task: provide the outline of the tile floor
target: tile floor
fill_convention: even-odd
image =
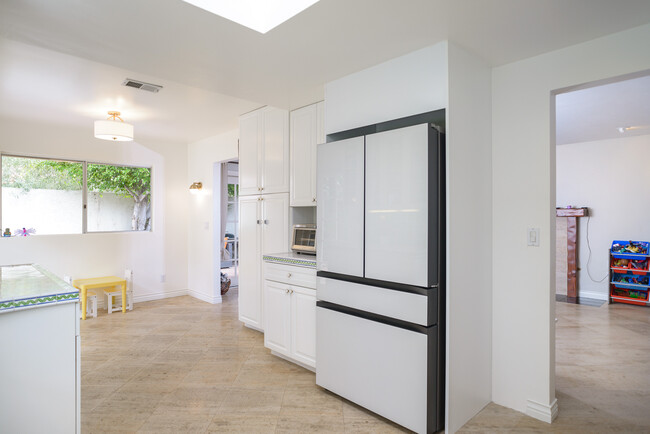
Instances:
[[[119,432],[183,433],[188,432],[292,433],[380,433],[407,432],[401,428],[316,386],[313,373],[274,356],[264,347],[262,334],[243,327],[237,319],[237,289],[231,289],[221,305],[211,305],[187,296],[136,304],[134,312],[107,314],[100,310],[99,317],[82,322],[82,433]],[[650,432],[650,309],[621,305],[595,307],[557,303],[557,394],[560,410],[557,422],[549,425],[492,403],[463,427],[461,432],[631,432]]]

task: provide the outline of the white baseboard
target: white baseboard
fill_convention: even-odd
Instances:
[[[553,399],[555,400],[549,405],[541,404],[531,400],[527,400],[527,405],[526,414],[534,418],[547,423],[551,423],[557,416],[558,412],[558,408],[557,399]]]
[[[176,290],[174,291],[169,291],[163,292],[153,293],[142,295],[134,295],[133,303],[137,303],[175,297],[188,295],[188,290]],[[105,309],[105,296],[103,296],[103,292],[101,291],[97,291],[97,302],[98,308]]]
[[[172,291],[168,291],[156,293],[140,295],[134,294],[134,300],[133,298],[134,303],[157,300],[161,299],[170,298],[181,296],[188,295],[188,290],[176,290]]]
[[[608,294],[604,294],[601,292],[584,291],[580,290],[578,295],[581,297],[599,300],[608,301]]]
[[[213,304],[218,304],[222,303],[222,299],[221,295],[216,296],[212,296],[212,297],[202,293],[193,290],[189,290],[188,289],[187,294],[197,299]]]

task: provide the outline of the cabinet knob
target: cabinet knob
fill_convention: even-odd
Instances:
[[[258,218],[257,223],[258,224],[260,224],[260,220]]]
[[[314,197],[312,200],[312,202],[316,202],[316,198]]]
[[[264,220],[263,221],[264,224],[268,225],[268,220],[266,219]]]
[[[262,190],[261,187],[258,187],[258,191],[261,191]]]
[[[286,289],[285,292],[287,294],[289,294],[290,290],[288,289]]]
[[[291,273],[287,273],[287,277],[290,278],[291,278],[292,274]]]

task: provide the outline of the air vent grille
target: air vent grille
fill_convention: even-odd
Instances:
[[[155,93],[159,92],[163,87],[163,86],[153,84],[140,81],[127,78],[122,84],[123,86],[131,87],[142,90]]]

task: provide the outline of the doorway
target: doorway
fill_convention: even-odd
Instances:
[[[220,205],[222,224],[220,251],[220,261],[219,266],[221,273],[225,274],[230,283],[231,288],[238,287],[239,267],[239,165],[237,161],[222,163],[222,175],[225,182],[225,188],[222,188],[222,195],[226,196],[221,198]]]
[[[645,163],[650,160],[650,70],[566,89],[554,95],[555,112],[556,222],[556,251],[552,259],[556,261],[557,283],[556,305],[555,372],[556,395],[563,412],[567,412],[585,428],[597,422],[593,414],[608,414],[608,423],[620,430],[650,429],[650,420],[641,402],[650,402],[650,376],[631,373],[645,371],[650,361],[650,347],[647,336],[650,331],[650,308],[621,303],[609,303],[615,275],[611,270],[610,248],[615,241],[650,241],[650,224],[645,214],[646,204],[641,198],[650,197],[650,174]],[[571,284],[575,285],[575,297],[571,297]],[[630,276],[645,277],[641,271]]]

